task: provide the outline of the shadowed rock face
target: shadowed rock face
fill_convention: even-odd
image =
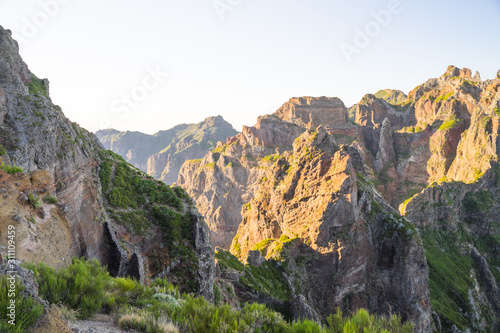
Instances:
[[[18,260],[30,262],[44,262],[54,267],[65,267],[73,256],[98,259],[105,265],[109,265],[111,274],[118,276],[130,276],[142,280],[152,274],[147,251],[137,244],[155,239],[158,248],[165,239],[165,233],[157,225],[153,238],[127,231],[116,217],[121,211],[110,202],[108,193],[102,190],[101,181],[103,164],[122,163],[116,156],[105,150],[94,135],[66,118],[59,107],[53,104],[49,94],[47,79],[42,80],[33,75],[20,57],[17,43],[11,37],[10,32],[0,27],[0,144],[2,148],[1,163],[20,167],[25,171],[10,174],[0,170],[0,234],[5,235],[9,224],[15,224],[18,232],[16,241],[19,245]],[[179,213],[195,217],[188,221],[192,229],[186,238],[192,239],[192,250],[199,269],[194,269],[194,280],[191,291],[197,290],[208,299],[213,299],[213,253],[205,223],[195,210],[189,207],[181,209]],[[125,163],[125,170],[132,170],[139,179],[148,177]],[[4,254],[6,238],[0,237],[0,256]],[[184,200],[187,207],[190,202],[188,197],[174,192]],[[108,178],[106,187],[112,183]],[[151,219],[145,223],[158,222]]]
[[[227,137],[235,136],[238,132],[220,116],[208,118],[197,124],[182,124],[168,130],[159,132],[153,135],[149,135],[138,132],[120,132],[112,129],[99,131],[95,133],[106,149],[111,150],[121,156],[127,161],[152,176],[170,185],[176,182],[182,164],[187,160],[202,158],[207,152],[215,148],[219,141],[226,141]]]
[[[345,146],[337,147],[330,135],[320,132],[305,132],[295,142],[291,153],[286,154],[264,173],[259,182],[255,197],[250,201],[231,248],[232,253],[242,258],[246,258],[251,248],[268,239],[264,252],[272,253],[272,248],[283,239],[293,239],[289,244],[283,246],[279,256],[286,265],[293,300],[301,296],[306,304],[298,308],[310,307],[323,318],[334,312],[337,306],[344,311],[352,311],[360,307],[368,308],[372,312],[386,314],[394,310],[416,323],[417,331],[429,331],[431,319],[425,256],[417,232],[412,224],[403,218],[385,202],[366,179],[362,159],[356,149]]]

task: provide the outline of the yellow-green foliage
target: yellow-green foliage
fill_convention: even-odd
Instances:
[[[37,209],[41,208],[42,204],[42,203],[36,194],[35,194],[31,192],[28,195],[28,199],[29,203],[33,206],[33,208]]]
[[[44,306],[36,302],[36,300],[30,297],[22,295],[22,291],[26,288],[21,283],[16,282],[13,295],[9,295],[10,283],[7,279],[5,275],[0,277],[0,332],[5,333],[22,333],[28,328],[37,320],[44,310]],[[12,318],[6,316],[11,312],[8,308],[11,304],[12,298],[15,302],[15,324],[14,326],[7,322]]]
[[[263,162],[271,163],[271,164],[276,162],[280,157],[281,156],[276,154],[274,155],[270,155],[266,156],[263,158],[262,159]]]
[[[5,152],[7,152],[5,148],[0,144],[0,155],[3,155],[7,153]]]
[[[63,304],[72,299],[86,300],[74,303],[70,307],[79,314],[80,319],[98,311],[105,311],[117,317],[119,326],[125,329],[137,329],[146,333],[184,332],[200,333],[237,332],[318,332],[322,333],[367,332],[386,332],[407,333],[412,332],[412,323],[401,323],[400,316],[376,317],[361,309],[354,316],[344,317],[340,311],[329,317],[324,326],[308,320],[289,322],[285,321],[282,315],[264,305],[255,303],[242,305],[241,310],[236,310],[227,304],[218,305],[210,303],[202,297],[195,297],[185,294],[180,294],[176,288],[164,280],[158,279],[147,285],[142,285],[137,281],[126,278],[112,278],[107,275],[105,268],[100,266],[96,261],[86,262],[82,260],[74,260],[71,266],[58,272],[43,265],[29,265],[29,268],[34,270],[40,287],[40,296],[52,302],[60,298]],[[258,283],[260,288],[268,286],[281,276],[268,267],[263,267],[261,273],[253,270],[252,274],[259,275],[253,283]],[[19,308],[18,318],[30,318],[24,329],[38,317],[42,309],[29,305]],[[0,332],[9,332],[3,319],[6,306],[0,307]],[[0,304],[3,300],[3,292],[0,296]],[[5,282],[1,278],[2,290]],[[89,305],[93,308],[89,313]],[[22,332],[23,330],[11,331]]]
[[[455,94],[453,93],[455,92],[450,92],[450,93],[443,95],[440,96],[435,99],[436,102],[442,101],[446,101]]]
[[[259,250],[263,256],[266,256],[268,247],[276,240],[269,238],[267,239],[265,239],[255,244],[252,248],[252,250]]]
[[[230,268],[239,271],[243,272],[245,268],[245,266],[232,254],[228,251],[222,250],[218,250],[215,254],[215,258],[218,262],[221,267],[221,268],[225,269]]]
[[[451,129],[457,126],[461,121],[457,119],[452,119],[445,122],[443,122],[439,128],[440,131],[445,131],[449,129]]]
[[[10,165],[6,165],[2,162],[0,165],[0,169],[1,169],[8,173],[9,174],[11,174],[23,172],[23,169],[15,165],[9,166]]]
[[[291,238],[284,234],[282,235],[281,235],[279,240],[278,240],[270,246],[269,245],[267,253],[267,257],[279,261],[283,261],[286,259],[284,253],[285,248],[286,249],[287,245],[291,244],[291,242],[297,239],[297,237]]]
[[[79,309],[79,318],[85,318],[89,317],[101,309],[107,300],[105,290],[110,278],[106,268],[101,266],[97,260],[86,261],[83,259],[74,258],[70,266],[57,272],[52,268],[44,264],[36,265],[28,265],[28,268],[34,271],[39,285],[39,293],[42,298],[54,304],[61,302],[66,305],[74,309]]]

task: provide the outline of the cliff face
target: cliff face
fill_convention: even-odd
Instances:
[[[257,248],[265,258],[282,261],[286,277],[291,290],[291,301],[301,296],[307,306],[324,318],[335,311],[336,306],[348,312],[362,306],[375,313],[389,313],[393,308],[402,313],[404,318],[414,321],[418,331],[428,331],[430,327],[430,304],[427,281],[427,269],[424,253],[415,227],[390,207],[373,188],[366,178],[362,160],[356,149],[345,146],[336,146],[332,137],[321,132],[305,132],[295,141],[292,152],[286,153],[267,170],[259,181],[255,197],[244,207],[243,218],[231,248],[233,254],[248,261],[249,251]]]
[[[364,97],[360,102],[347,110],[337,98],[293,98],[271,116],[261,117],[255,127],[245,128],[242,133],[205,156],[202,161],[189,161],[182,166],[178,183],[192,195],[199,208],[206,216],[216,244],[227,249],[230,237],[236,234],[230,251],[250,262],[260,262],[262,258],[253,251],[268,246],[280,248],[280,237],[297,238],[310,247],[320,247],[328,204],[337,197],[328,190],[343,193],[340,189],[326,186],[322,174],[310,174],[316,167],[303,165],[306,169],[295,176],[282,175],[284,167],[298,162],[289,159],[298,154],[290,145],[305,129],[317,129],[321,133],[327,133],[335,145],[345,144],[357,149],[366,173],[365,177],[392,207],[400,207],[410,223],[415,223],[424,228],[422,234],[431,272],[430,279],[431,301],[435,309],[433,325],[446,331],[496,328],[498,315],[494,300],[489,300],[486,290],[494,291],[497,264],[490,264],[497,252],[491,252],[471,241],[487,232],[491,239],[497,238],[498,230],[485,223],[478,227],[452,228],[447,225],[463,225],[464,217],[453,217],[449,211],[461,211],[465,197],[480,190],[475,187],[498,162],[498,121],[500,113],[500,78],[482,81],[479,74],[472,76],[470,70],[450,66],[444,75],[419,85],[407,95],[396,90],[385,90]],[[467,288],[455,285],[447,272],[438,269],[441,260],[475,262],[461,270],[475,278],[466,278]],[[346,204],[338,208],[331,216],[355,224],[360,219],[364,221],[373,209],[365,210],[363,205],[352,207]],[[320,295],[312,292],[290,301],[298,308],[310,307],[314,317],[329,306],[321,303]],[[432,194],[431,188],[445,190],[450,183],[461,185],[462,197],[456,197],[454,206],[444,208],[442,195]],[[444,246],[441,238],[462,229],[463,238],[449,242],[454,248]],[[338,268],[338,263],[332,261],[321,266],[329,275]],[[495,210],[488,205],[489,223],[495,225]],[[441,258],[436,246],[441,251],[454,253],[452,257]],[[494,181],[488,188],[492,196],[497,192]],[[302,271],[299,275],[316,281],[314,276]],[[223,270],[222,275],[234,280],[234,276]],[[373,306],[374,311],[384,311],[383,306]],[[377,270],[386,263],[376,260]],[[312,189],[326,196],[311,195]],[[482,312],[476,309],[482,305],[489,309]],[[273,150],[281,156],[267,156]],[[492,239],[490,243],[494,250],[498,247]],[[332,296],[333,304],[338,304],[336,296]],[[357,126],[349,124],[348,115]],[[346,234],[359,232],[350,229]],[[484,287],[482,278],[489,282]],[[427,218],[428,214],[440,219]],[[469,298],[470,307],[464,305]],[[491,266],[488,272],[485,262]],[[242,295],[250,294],[243,290]]]
[[[441,325],[447,332],[454,329],[493,332],[500,330],[500,293],[498,288],[500,280],[500,225],[498,221],[499,208],[498,201],[500,174],[500,165],[496,164],[474,183],[452,182],[434,183],[402,207],[403,214],[418,225],[421,230],[429,264],[431,301],[433,310],[440,316]]]
[[[265,116],[258,119],[256,126],[252,127],[244,127],[242,133],[228,139],[224,144],[220,142],[215,150],[207,154],[203,159],[187,161],[183,164],[176,184],[184,188],[194,200],[200,213],[205,216],[212,235],[213,246],[229,247],[241,220],[241,206],[252,198],[259,178],[281,153],[291,148],[294,140],[305,130],[297,125],[284,122],[276,116]]]
[[[218,141],[225,141],[228,137],[236,135],[238,132],[220,116],[208,118],[197,124],[186,124],[178,125],[171,129],[159,132],[153,135],[149,135],[138,132],[121,132],[114,130],[103,130],[96,133],[105,148],[113,151],[121,156],[127,161],[152,176],[168,184],[172,184],[177,180],[179,171],[184,161],[201,158],[209,151],[215,148]]]
[[[197,290],[209,299],[213,298],[213,252],[203,218],[191,207],[189,197],[182,190],[174,190],[163,184],[158,184],[110,152],[105,151],[95,136],[66,118],[59,107],[53,104],[50,98],[48,80],[42,80],[33,75],[20,57],[17,43],[11,37],[11,32],[0,27],[0,254],[5,256],[6,237],[8,225],[16,225],[17,259],[30,262],[44,262],[55,267],[65,266],[73,256],[98,259],[109,268],[111,273],[116,276],[129,275],[142,280],[166,270],[168,260],[171,280],[177,280],[188,290]],[[186,251],[181,254],[168,245],[171,240],[163,226],[170,220],[169,216],[177,216],[184,232],[177,236],[176,240],[185,244]],[[192,260],[184,266],[174,269],[174,263],[191,253]],[[153,240],[162,251],[151,255],[154,246],[148,247],[138,245]],[[135,232],[150,224],[155,235]],[[150,203],[155,201],[156,216]]]

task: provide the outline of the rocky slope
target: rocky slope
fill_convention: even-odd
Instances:
[[[194,199],[199,209],[205,214],[216,245],[228,249],[229,238],[239,230],[233,242],[232,252],[245,260],[247,252],[271,239],[270,244],[279,243],[280,236],[306,238],[321,232],[321,224],[310,226],[313,235],[303,234],[300,224],[285,224],[286,219],[302,221],[312,215],[300,216],[302,202],[295,202],[292,209],[276,208],[280,201],[276,193],[277,176],[267,177],[266,172],[282,155],[286,160],[293,151],[290,143],[307,129],[315,129],[328,134],[336,145],[347,144],[357,149],[362,160],[367,179],[392,207],[400,207],[410,222],[424,227],[422,234],[430,269],[431,302],[435,306],[434,325],[446,331],[495,329],[500,314],[487,295],[498,284],[496,264],[490,264],[496,254],[498,230],[486,223],[479,228],[461,228],[464,232],[463,238],[448,243],[461,249],[451,260],[482,263],[487,262],[495,268],[489,271],[467,266],[466,274],[482,278],[466,278],[468,288],[458,290],[449,271],[436,271],[435,251],[450,251],[435,230],[441,230],[443,224],[464,225],[463,217],[452,218],[444,213],[440,196],[430,196],[429,188],[447,188],[448,184],[462,184],[462,197],[457,197],[454,209],[460,212],[465,195],[479,191],[476,187],[498,161],[498,124],[500,113],[500,76],[483,82],[478,74],[473,76],[470,70],[450,66],[441,77],[429,80],[406,95],[400,91],[382,90],[373,95],[366,95],[360,102],[347,110],[337,98],[293,98],[272,115],[259,118],[257,125],[249,128],[205,156],[202,161],[188,161],[182,167],[178,181]],[[479,238],[486,232],[490,235],[493,252],[475,244],[471,239]],[[319,294],[305,299],[313,308],[326,309],[319,302]],[[421,210],[425,214],[440,216],[440,224],[434,219],[418,219]],[[491,205],[484,208],[490,215],[490,224],[495,225],[495,211]],[[491,182],[489,189],[492,196],[496,193],[496,182]],[[350,211],[345,207],[336,213],[341,216]],[[457,228],[451,227],[444,234],[454,234]],[[268,155],[274,148],[281,156]],[[488,307],[482,312],[476,309],[482,306]],[[480,280],[485,278],[490,282],[485,285]],[[302,193],[305,200],[310,200],[309,195]],[[269,202],[271,195],[277,196],[273,202]],[[421,202],[417,209],[412,202]],[[295,197],[297,192],[292,191],[290,196]],[[466,301],[475,306],[465,306]],[[233,272],[229,280],[235,280]],[[240,157],[243,150],[245,158]]]
[[[191,201],[184,191],[154,181],[113,153],[105,150],[94,135],[68,120],[59,108],[50,100],[48,80],[41,80],[32,74],[19,55],[18,45],[11,37],[11,32],[0,27],[0,256],[6,257],[6,232],[10,224],[16,227],[17,259],[27,262],[44,262],[54,267],[65,266],[71,257],[97,258],[106,265],[114,276],[132,276],[141,280],[170,272],[168,278],[186,290],[197,291],[209,299],[213,298],[213,253],[205,221],[190,205]],[[146,226],[150,227],[147,232],[141,233]],[[169,229],[167,224],[175,222]]]
[[[410,319],[415,323],[417,331],[429,331],[431,321],[426,262],[418,233],[414,226],[389,206],[366,179],[362,159],[356,149],[346,146],[337,146],[330,135],[320,131],[304,133],[296,140],[291,151],[276,161],[265,173],[259,181],[256,195],[245,207],[243,218],[230,251],[241,259],[252,262],[249,257],[251,250],[260,251],[262,256],[281,262],[290,293],[290,301],[297,303],[300,298],[301,307],[309,308],[313,319],[325,318],[339,307],[344,311],[351,311],[363,306],[375,313],[387,314],[393,310],[400,312],[406,320]],[[305,316],[304,312],[294,316]]]
[[[227,137],[235,136],[238,132],[220,116],[208,118],[197,124],[184,124],[178,125],[171,129],[159,132],[153,135],[149,135],[138,132],[120,132],[113,129],[97,131],[96,135],[106,149],[111,150],[121,156],[128,162],[157,179],[161,180],[170,185],[177,180],[181,165],[187,160],[202,158],[207,152],[215,148],[219,141],[226,141]]]

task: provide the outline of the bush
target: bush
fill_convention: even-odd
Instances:
[[[3,145],[0,144],[0,155],[2,155],[6,154],[7,151],[6,150],[3,146]]]
[[[8,322],[9,318],[7,316],[9,310],[7,308],[10,304],[9,294],[7,292],[9,289],[9,282],[6,276],[0,276],[0,332],[13,332],[11,333],[23,332],[35,322],[41,315],[44,309],[43,305],[39,304],[32,298],[23,296],[21,292],[24,290],[24,286],[20,283],[16,283],[15,298],[16,309],[15,326],[13,326]]]
[[[79,310],[78,319],[87,318],[91,316],[101,309],[108,301],[105,290],[110,280],[109,274],[105,267],[100,266],[99,262],[96,259],[88,261],[74,258],[70,266],[57,272],[52,268],[42,263],[37,266],[28,264],[28,268],[33,270],[36,274],[39,285],[39,296],[52,303],[56,304],[60,302],[70,307],[75,310]]]
[[[352,317],[343,317],[340,311],[328,318],[326,326],[322,328],[319,324],[308,320],[298,321],[291,323],[286,322],[282,315],[261,304],[245,304],[239,312],[227,304],[217,305],[211,304],[202,297],[195,297],[185,294],[181,296],[176,288],[165,280],[161,279],[154,280],[149,286],[141,285],[138,281],[127,278],[111,278],[105,270],[96,260],[88,261],[81,259],[74,259],[69,267],[58,272],[43,264],[36,265],[30,264],[28,268],[34,270],[40,285],[39,295],[52,303],[63,303],[59,307],[67,318],[86,318],[97,311],[108,310],[117,316],[119,326],[124,329],[135,329],[149,333],[184,332],[292,332],[330,333],[359,332],[384,332],[407,333],[412,332],[413,327],[411,323],[401,323],[400,316],[376,317],[361,309]],[[38,308],[30,312],[31,307],[25,305],[27,316],[35,321],[38,316]],[[2,305],[1,311],[7,308]],[[3,327],[0,321],[0,332]]]
[[[31,191],[28,195],[28,202],[34,207],[32,208],[38,209],[42,207],[42,203],[36,194],[33,194]]]
[[[25,171],[21,168],[15,165],[10,166],[6,165],[2,162],[0,165],[0,169],[1,169],[8,173],[9,174],[11,174],[23,172]]]
[[[51,204],[57,204],[58,201],[56,197],[52,196],[48,195],[50,196],[43,197],[45,198],[43,199],[46,203]]]
[[[414,325],[410,322],[402,323],[400,315],[392,315],[389,317],[378,317],[369,314],[367,310],[363,309],[358,309],[354,315],[349,317],[344,317],[341,311],[337,308],[337,313],[328,317],[325,332],[332,333],[341,333],[374,332],[408,333],[412,333]],[[312,333],[316,331],[308,331]]]

